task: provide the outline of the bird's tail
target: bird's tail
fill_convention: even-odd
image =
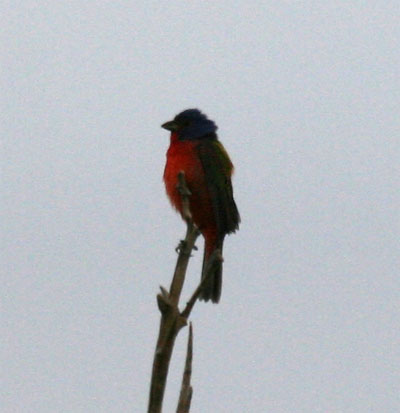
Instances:
[[[210,300],[214,303],[218,303],[220,299],[222,286],[222,271],[223,267],[222,265],[223,259],[222,261],[223,238],[216,241],[205,238],[204,254],[203,258],[202,275],[202,280],[207,277],[203,284],[202,290],[199,297],[200,300],[208,301]]]

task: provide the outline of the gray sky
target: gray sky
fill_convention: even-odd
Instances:
[[[168,135],[159,125],[183,109],[197,106],[217,122],[220,137],[235,163],[234,192],[243,219],[239,233],[226,239],[222,299],[220,305],[198,303],[193,314],[195,340],[192,413],[274,412],[400,412],[399,245],[400,168],[399,115],[400,100],[399,1],[226,1],[215,2],[35,1],[3,1],[3,92],[3,130],[4,262],[1,293],[1,412],[142,412],[146,410],[150,372],[159,319],[155,298],[159,284],[168,285],[176,258],[174,249],[185,228],[168,203],[162,181]],[[182,370],[187,329],[179,336],[166,396],[165,412],[174,412]],[[202,252],[197,253],[189,268],[186,298],[199,280]]]

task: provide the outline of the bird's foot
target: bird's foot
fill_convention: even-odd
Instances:
[[[181,254],[187,253],[186,248],[187,250],[187,242],[184,240],[180,240],[179,244],[178,245],[175,249],[176,253]],[[193,250],[197,251],[198,249],[198,248],[195,244],[193,247]],[[192,257],[192,255],[189,256]]]
[[[180,240],[179,244],[178,245],[175,249],[176,253],[178,253],[178,254],[185,250],[187,244],[185,240]]]

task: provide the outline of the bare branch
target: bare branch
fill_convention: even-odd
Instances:
[[[179,254],[169,292],[169,297],[173,305],[177,306],[179,302],[180,296],[185,278],[188,264],[195,242],[199,234],[198,230],[193,224],[191,225],[187,224],[186,238],[180,243]]]
[[[181,170],[178,174],[178,182],[177,189],[181,197],[182,203],[183,217],[189,226],[193,225],[191,212],[190,209],[190,197],[191,193],[186,184],[184,172]]]
[[[184,371],[182,381],[180,396],[177,409],[177,413],[189,413],[190,406],[193,392],[193,389],[191,385],[192,361],[193,353],[193,334],[192,323],[190,323],[189,328],[189,332],[186,358]]]
[[[189,259],[199,232],[193,223],[189,206],[189,200],[190,192],[187,187],[185,182],[184,173],[180,172],[178,176],[179,183],[177,187],[182,199],[183,213],[187,226],[185,239],[180,244],[178,257],[173,278],[169,292],[165,288],[161,287],[161,293],[157,295],[157,301],[161,314],[161,318],[158,338],[154,357],[150,390],[148,413],[161,413],[162,405],[170,361],[176,337],[181,328],[186,325],[186,318],[182,317],[178,307],[180,297],[184,282]]]

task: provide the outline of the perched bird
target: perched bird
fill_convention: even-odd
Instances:
[[[225,235],[237,231],[240,220],[239,213],[233,197],[231,178],[233,170],[233,165],[226,151],[216,135],[217,125],[197,109],[187,109],[175,116],[174,120],[163,123],[162,128],[171,132],[169,148],[166,155],[166,164],[164,172],[164,180],[167,194],[173,206],[182,214],[182,204],[180,195],[177,189],[178,173],[184,170],[186,183],[191,193],[190,200],[190,205],[193,221],[205,239],[202,277],[208,276],[199,299],[218,303],[220,299],[222,283],[222,260],[217,260],[216,265],[212,265],[209,274],[205,274],[208,260],[217,249],[222,253]]]

